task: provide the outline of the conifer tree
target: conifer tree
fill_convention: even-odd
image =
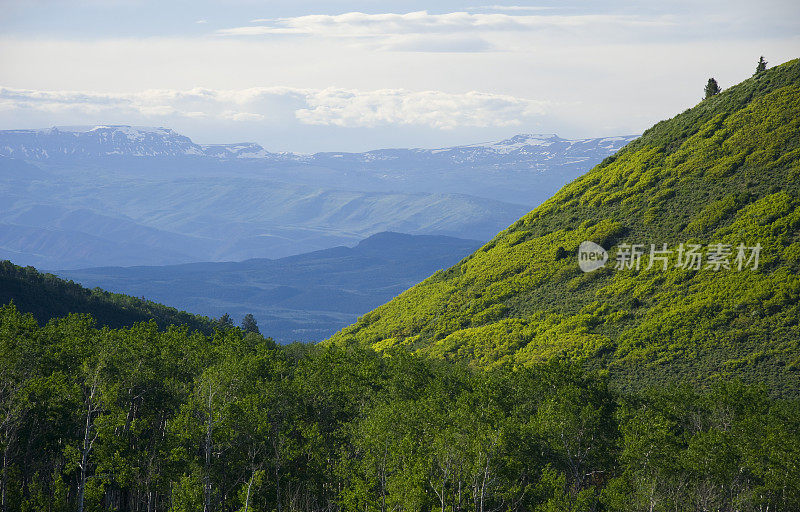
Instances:
[[[230,315],[226,312],[219,318],[218,323],[223,327],[233,327],[234,323],[233,324],[233,320]]]
[[[258,334],[260,333],[259,329],[257,325],[257,322],[252,314],[248,313],[242,320],[242,328],[244,332],[250,332]]]
[[[712,77],[708,81],[705,87],[705,98],[707,99],[719,93],[721,90],[716,80]]]
[[[756,76],[762,73],[766,70],[767,62],[764,58],[765,57],[761,56],[758,62],[756,70],[753,76]]]

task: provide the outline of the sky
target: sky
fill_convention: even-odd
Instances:
[[[126,124],[170,127],[200,143],[258,142],[270,151],[356,151],[392,147],[436,147],[504,139],[519,133],[556,133],[567,139],[635,134],[698,103],[708,77],[715,77],[723,89],[751,76],[761,54],[772,66],[800,56],[800,3],[795,0],[729,1],[558,1],[483,3],[479,0],[461,2],[294,0],[159,1],[141,0],[0,0],[0,129],[41,128],[64,125]]]

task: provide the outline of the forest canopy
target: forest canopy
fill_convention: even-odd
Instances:
[[[232,326],[208,336],[182,326],[160,330],[153,321],[122,329],[98,328],[88,315],[70,315],[39,326],[32,316],[7,305],[0,310],[0,447],[3,453],[2,486],[4,510],[69,511],[150,510],[154,511],[537,510],[788,510],[800,508],[800,400],[771,398],[764,387],[747,386],[735,380],[721,381],[709,389],[682,387],[651,389],[628,395],[614,390],[603,373],[586,372],[564,360],[525,367],[498,366],[485,371],[394,350],[381,354],[369,349],[299,345],[279,346],[267,338]]]

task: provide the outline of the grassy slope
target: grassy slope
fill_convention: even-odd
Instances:
[[[71,313],[89,313],[97,320],[98,324],[118,328],[130,326],[137,322],[155,320],[160,327],[185,324],[194,329],[209,333],[213,332],[215,323],[207,318],[191,314],[150,301],[125,295],[107,292],[98,288],[90,290],[70,281],[63,280],[51,274],[40,273],[32,267],[21,267],[6,261],[0,261],[0,306],[12,301],[19,310],[33,315],[39,323],[45,323],[50,319],[65,316]]]
[[[703,381],[735,372],[746,380],[767,382],[775,394],[800,394],[800,178],[800,60],[793,60],[746,81],[653,128],[495,237],[491,242],[447,271],[439,272],[335,335],[330,343],[360,343],[380,350],[397,345],[447,359],[468,359],[478,365],[523,364],[560,355],[583,358],[589,366],[605,366],[622,387],[673,380]],[[586,275],[579,270],[575,255],[582,240],[593,240],[608,248],[621,243],[726,243],[764,246],[758,271],[614,270],[609,267]]]

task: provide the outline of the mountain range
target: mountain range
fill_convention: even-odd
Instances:
[[[0,131],[0,202],[0,255],[17,263],[51,269],[71,269],[95,266],[161,265],[208,261],[237,261],[252,258],[277,258],[343,245],[353,245],[376,232],[391,231],[486,240],[569,181],[614,152],[634,137],[565,140],[553,135],[521,135],[499,142],[438,149],[391,149],[357,153],[320,153],[312,155],[268,152],[255,143],[200,145],[169,129],[122,126],[103,126]]]
[[[356,320],[358,316],[386,302],[434,272],[450,266],[480,246],[481,242],[441,236],[403,234],[386,232],[371,236],[352,247],[337,247],[275,260],[254,259],[233,263],[196,263],[180,265],[149,267],[112,267],[57,271],[58,275],[92,289],[97,287],[136,297],[142,297],[193,313],[218,318],[227,312],[237,321],[249,313],[254,315],[262,332],[279,342],[322,340]]]
[[[568,140],[553,134],[520,134],[506,140],[434,149],[380,149],[361,153],[329,152],[306,154],[267,151],[259,144],[252,142],[201,145],[168,128],[115,125],[88,127],[54,127],[49,129],[0,131],[0,156],[32,162],[48,167],[77,166],[92,168],[106,166],[108,171],[128,170],[136,175],[167,172],[170,176],[233,175],[281,181],[291,183],[378,192],[438,193],[459,193],[520,204],[543,201],[552,194],[542,189],[547,183],[575,177],[637,137],[625,136]]]

